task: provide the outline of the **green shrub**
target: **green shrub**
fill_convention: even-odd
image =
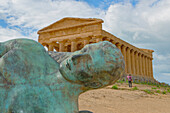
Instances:
[[[118,80],[117,83],[119,83],[123,84],[125,82],[122,80]]]
[[[145,82],[141,82],[141,84],[144,84],[145,85],[149,83]]]
[[[133,80],[133,83],[138,84],[140,84],[140,82],[135,80],[134,82]]]
[[[113,89],[118,89],[117,85],[113,85],[112,88]]]
[[[162,94],[166,94],[166,91],[163,91]]]
[[[160,93],[162,91],[158,90],[157,89],[156,93]]]
[[[118,83],[122,80],[118,80],[116,82]]]
[[[160,86],[158,84],[157,87],[158,88],[160,89]]]
[[[156,87],[152,87],[152,89],[158,89]]]
[[[148,85],[154,85],[152,83],[148,83]]]
[[[150,82],[148,82],[148,85],[155,86],[157,84]]]
[[[120,83],[123,84],[125,82],[121,80]]]
[[[170,93],[170,89],[167,89],[167,92]]]
[[[146,89],[143,91],[149,94],[153,94],[155,93],[150,91],[152,90]]]
[[[121,84],[125,83],[123,82],[125,81],[120,81]]]
[[[156,93],[160,93],[160,90],[157,90]]]
[[[134,90],[138,90],[138,88],[136,86],[132,89]]]

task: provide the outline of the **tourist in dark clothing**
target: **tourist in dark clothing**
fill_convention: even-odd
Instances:
[[[132,87],[132,77],[130,73],[127,77],[129,85],[129,87]]]

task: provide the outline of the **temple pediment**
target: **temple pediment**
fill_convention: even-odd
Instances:
[[[67,17],[62,19],[58,21],[57,21],[54,23],[38,31],[38,34],[44,32],[48,32],[54,30],[66,29],[67,28],[76,27],[80,26],[93,24],[98,23],[103,23],[103,20],[94,18],[86,18],[88,19],[84,18],[75,18]]]

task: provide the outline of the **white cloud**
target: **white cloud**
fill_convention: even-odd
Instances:
[[[90,7],[87,3],[83,2],[76,1],[72,0],[11,0],[2,0],[0,3],[1,5],[0,6],[1,8],[0,9],[3,14],[1,14],[11,26],[17,25],[21,27],[27,27],[25,28],[31,27],[29,28],[39,29],[52,23],[59,19],[60,19],[66,16],[85,17],[94,17],[98,16],[99,17],[101,13],[100,9],[95,9]]]
[[[163,73],[164,76],[169,76],[170,78],[170,73]]]
[[[166,56],[162,54],[161,55],[155,54],[154,57],[155,58],[160,61],[164,61],[167,62],[165,61],[170,60],[170,53],[166,55]]]
[[[162,82],[169,83],[170,85],[169,80],[170,82],[170,73],[161,73],[161,75],[156,75],[155,78],[157,80],[160,82]]]
[[[157,4],[153,5],[154,1],[157,1],[155,0],[140,0],[138,4],[134,7],[130,3],[122,4],[115,4],[111,5],[106,13],[106,15],[104,19],[105,21],[105,29],[110,31],[111,32],[127,41],[134,41],[135,43],[138,41],[140,41],[142,43],[150,41],[153,39],[158,41],[159,40],[161,41],[170,40],[168,36],[170,36],[169,28],[170,22],[170,14],[169,16],[170,8],[170,2],[167,0],[157,2]]]
[[[28,38],[24,36],[18,31],[13,29],[5,28],[0,27],[0,42],[6,41],[10,39],[21,38]]]

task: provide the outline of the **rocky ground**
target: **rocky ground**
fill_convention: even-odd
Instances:
[[[116,83],[116,86],[113,85],[108,87],[96,90],[92,90],[80,95],[79,100],[79,107],[80,111],[85,110],[90,111],[94,113],[170,113],[170,87],[164,87],[152,85],[137,84],[133,84],[133,88],[129,88],[127,83],[122,83],[118,82],[120,83]],[[114,86],[114,88],[111,87]]]

